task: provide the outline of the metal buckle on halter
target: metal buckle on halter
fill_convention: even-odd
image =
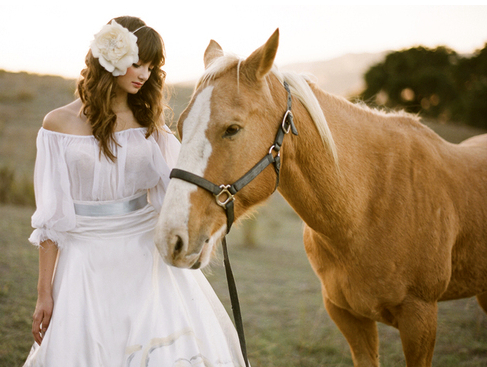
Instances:
[[[288,109],[285,114],[281,125],[282,129],[285,134],[288,134],[291,128],[291,124],[290,123],[286,130],[285,126],[285,123],[289,114],[293,119],[293,115],[291,111],[291,110]]]
[[[232,185],[220,185],[220,187],[221,191],[218,194],[214,195],[216,200],[216,203],[223,208],[226,209],[226,204],[230,202],[235,200],[235,196],[228,190],[231,186]],[[220,199],[219,199],[222,194],[226,194],[227,196],[226,200],[222,202]]]

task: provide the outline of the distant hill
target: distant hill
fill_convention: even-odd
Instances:
[[[279,68],[282,71],[292,71],[311,75],[313,80],[323,89],[328,92],[346,97],[360,93],[364,87],[363,74],[373,65],[382,61],[388,52],[382,52],[380,53],[371,53],[349,54],[329,60],[312,62],[308,62],[285,65]]]
[[[20,176],[26,175],[31,176],[34,162],[36,149],[35,142],[37,131],[41,127],[43,118],[49,111],[66,104],[74,100],[75,80],[67,79],[57,76],[31,74],[26,72],[14,73],[0,70],[0,166],[7,165],[15,169]]]
[[[168,119],[172,121],[172,125],[176,125],[179,116],[187,106],[190,100],[194,90],[194,83],[181,83],[170,85],[168,87],[168,91],[170,95],[169,104],[173,112],[169,114]],[[171,124],[171,122],[168,123]]]
[[[284,71],[292,71],[301,74],[307,74],[323,89],[328,92],[346,97],[360,93],[365,86],[363,80],[363,76],[368,69],[375,64],[383,61],[388,51],[377,53],[352,53],[328,60],[290,64],[279,66],[279,70]],[[195,82],[187,82],[174,85],[176,89],[182,89],[186,91],[193,89]],[[183,94],[188,94],[184,91]]]

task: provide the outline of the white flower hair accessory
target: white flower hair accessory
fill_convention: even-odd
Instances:
[[[137,37],[133,34],[145,26],[139,28],[135,31],[131,32],[126,28],[117,23],[114,19],[109,24],[105,25],[96,35],[90,46],[93,56],[99,59],[100,64],[109,72],[114,76],[118,76],[125,75],[128,68],[139,60],[138,54]]]

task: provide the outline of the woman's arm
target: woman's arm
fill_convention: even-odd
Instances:
[[[50,323],[53,307],[54,305],[52,295],[52,281],[58,252],[58,248],[50,239],[41,243],[39,250],[39,268],[38,291],[38,298],[33,317],[32,331],[35,341],[40,345]]]

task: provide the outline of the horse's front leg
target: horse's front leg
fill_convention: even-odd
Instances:
[[[379,342],[376,322],[366,318],[357,318],[348,311],[333,304],[329,299],[324,296],[324,303],[328,313],[331,318],[336,324],[349,343],[354,364],[355,367],[379,367]]]
[[[406,361],[407,367],[431,367],[436,337],[437,319],[437,302],[426,302],[422,300],[407,298],[402,304],[396,307],[394,314],[400,334]]]

